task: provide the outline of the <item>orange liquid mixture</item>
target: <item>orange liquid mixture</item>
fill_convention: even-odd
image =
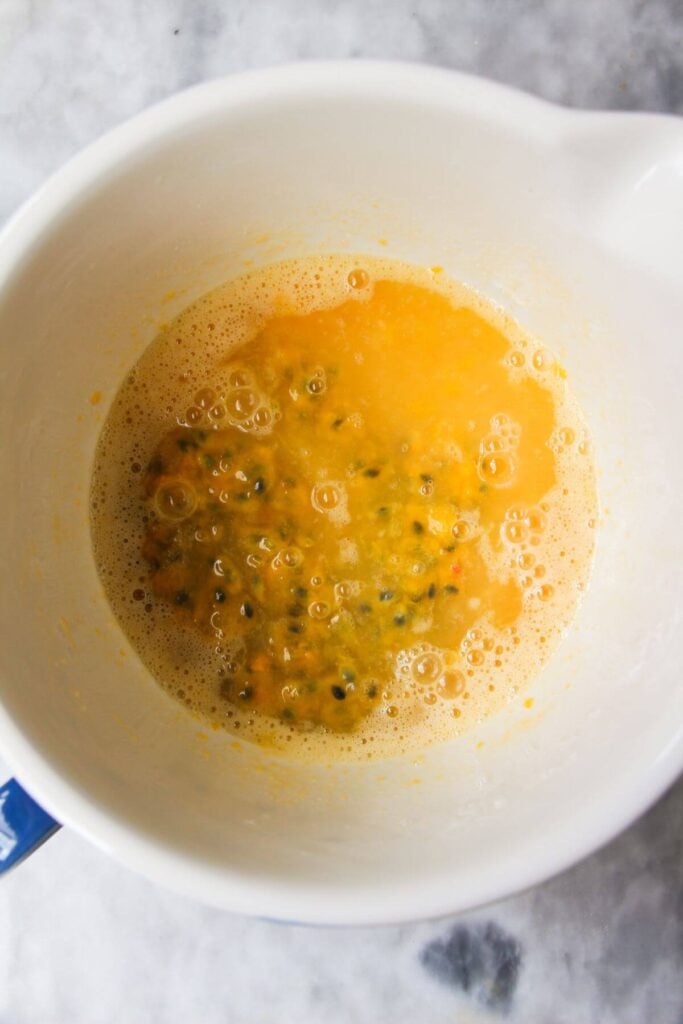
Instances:
[[[214,722],[271,745],[364,756],[421,746],[468,728],[511,698],[540,667],[568,624],[589,572],[595,504],[594,471],[584,424],[556,360],[474,296],[430,271],[384,260],[342,256],[274,264],[218,289],[186,309],[147,350],[115,399],[98,448],[93,484],[92,521],[96,556],[110,602],[141,657],[166,689]]]

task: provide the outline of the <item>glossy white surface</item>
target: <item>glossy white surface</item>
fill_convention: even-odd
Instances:
[[[50,180],[0,237],[0,336],[23,339],[5,352],[6,401],[0,410],[0,431],[25,439],[0,455],[0,488],[18,497],[7,510],[0,559],[16,586],[0,590],[5,641],[0,742],[19,777],[53,814],[152,879],[226,909],[312,923],[386,923],[474,907],[542,880],[610,838],[662,792],[683,764],[683,639],[677,628],[683,568],[677,445],[683,430],[678,353],[680,240],[669,221],[683,205],[683,123],[673,119],[572,113],[477,79],[415,65],[299,64],[207,83],[146,112],[95,144]],[[594,577],[563,645],[532,684],[533,715],[519,697],[496,716],[449,744],[376,764],[310,766],[284,760],[205,728],[155,686],[116,624],[97,579],[86,527],[90,465],[103,417],[122,376],[165,321],[194,297],[238,273],[246,261],[321,251],[383,252],[443,269],[498,302],[561,357],[590,425],[602,503]]]
[[[418,948],[418,944],[428,935],[440,935],[449,929],[444,925],[412,930],[390,931],[372,934],[387,937],[387,945],[383,946],[384,939],[378,938],[376,949],[378,960],[381,956],[380,950],[394,950],[394,958],[386,960],[384,971],[378,972],[380,978],[385,980],[378,986],[367,985],[367,989],[360,989],[363,993],[361,1001],[368,1019],[381,1019],[385,1008],[390,1008],[392,1020],[403,1015],[406,1020],[409,1014],[415,1010],[415,992],[420,992],[420,998],[416,1001],[422,1006],[428,1006],[433,1014],[433,1020],[447,1019],[441,1015],[455,1013],[454,1007],[458,1004],[458,998],[447,988],[437,990],[431,988],[422,969],[413,967],[417,959],[414,954]],[[337,999],[337,1007],[333,1008],[335,985],[329,981],[331,971],[333,977],[340,979],[339,962],[346,964],[354,979],[359,980],[355,988],[360,995],[359,987],[361,985],[362,967],[358,952],[359,946],[365,953],[368,948],[366,942],[360,943],[358,939],[353,940],[347,935],[342,944],[343,956],[339,957],[340,941],[338,933],[320,932],[313,933],[296,931],[290,934],[297,936],[295,943],[302,943],[298,948],[305,952],[310,964],[311,975],[298,974],[297,979],[307,991],[312,987],[310,977],[316,975],[325,979],[323,986],[327,991],[328,1000],[332,994],[332,1000],[325,1004],[322,1010],[330,1019],[335,1019],[334,1013],[342,1014],[338,1019],[353,1019],[353,999],[350,989],[341,1000]],[[249,926],[240,924],[239,929],[235,926],[234,936],[243,934],[240,929],[248,927],[252,929],[253,940],[244,944],[237,938],[233,939],[234,945],[230,948],[237,950],[242,944],[248,949],[254,949],[253,958],[249,960],[253,973],[248,976],[254,981],[240,989],[239,972],[224,974],[225,987],[221,989],[222,1016],[214,1019],[223,1019],[228,1012],[229,1000],[229,991],[236,991],[238,995],[234,1008],[234,1019],[255,1020],[268,1011],[268,999],[262,994],[271,992],[267,985],[261,983],[258,971],[259,958],[264,957],[273,965],[277,960],[275,950],[280,943],[278,936],[281,932],[268,926],[254,924]],[[52,992],[50,986],[50,975],[43,966],[41,974],[40,962],[50,958],[42,957],[37,950],[34,968],[37,977],[47,978],[46,993],[46,1003],[36,1003],[34,1017],[21,1017],[17,995],[27,990],[27,986],[22,990],[21,971],[18,982],[13,980],[6,990],[14,1001],[9,1007],[9,1011],[18,1019],[67,1019],[70,1012],[73,1017],[74,1007],[83,1012],[83,1003],[78,1000],[77,994],[63,996],[60,1011],[55,1010],[55,982],[53,977]],[[660,871],[654,866],[654,880],[649,871],[644,874],[641,887],[635,886],[630,902],[642,912],[640,916],[651,914],[656,906],[658,915],[663,915],[664,920],[670,921],[672,917],[665,915],[667,911],[665,893],[667,888],[675,888],[676,876],[668,867]],[[157,918],[152,909],[156,906],[183,908],[177,911],[180,915],[188,914],[183,919],[187,922],[188,930],[195,938],[196,943],[200,943],[199,935],[202,929],[206,929],[206,935],[214,937],[220,946],[221,923],[230,920],[209,911],[204,912],[194,908],[188,909],[188,905],[182,901],[160,894],[150,901],[148,918],[156,921],[163,920],[164,912],[161,913],[161,919]],[[515,997],[515,1013],[521,1013],[526,1006],[526,1017],[521,1019],[530,1019],[529,1014],[535,1012],[539,1014],[548,1013],[551,1004],[552,990],[546,992],[545,1003],[541,997],[541,987],[534,993],[525,988],[520,979]],[[541,947],[538,943],[538,936],[533,934],[539,923],[530,916],[526,926],[520,927],[517,934],[524,937],[525,947],[528,951],[524,961],[526,973],[521,974],[528,980],[534,977],[534,963],[537,967],[543,960]],[[668,972],[666,957],[662,957],[661,963],[652,963],[652,948],[659,949],[657,943],[641,943],[640,938],[633,938],[632,942],[640,951],[640,956],[630,956],[630,963],[638,962],[649,966],[648,981],[651,975],[657,975],[659,982],[673,983],[673,975]],[[88,935],[90,910],[87,915],[73,915],[73,931],[70,924],[62,923],[63,946],[65,950],[69,948],[73,951],[80,948],[79,935],[81,931]],[[617,1020],[640,1019],[635,1015],[637,1002],[631,1000],[621,1003],[615,995],[603,1008],[601,1012],[606,1020],[612,1019]],[[125,975],[132,981],[133,961],[140,963],[145,961],[139,948],[131,944],[118,961],[114,951],[116,947],[113,943],[109,948],[109,962],[117,962],[121,970],[121,978]],[[290,1004],[283,1003],[282,1019],[293,1019],[294,1014],[308,1014],[312,1019],[316,1019],[317,1012],[315,1002],[311,1002],[307,997],[298,1002],[293,995]],[[479,1010],[472,1009],[470,1014],[463,1008],[461,1019],[487,1019],[482,1008],[481,994],[477,997],[477,984],[474,984],[470,994],[463,997],[465,1007],[468,1001]],[[193,997],[195,1001],[200,998],[201,983],[211,970],[211,956],[207,948],[207,955],[193,974]],[[618,977],[620,970],[616,967],[612,970],[608,967],[609,957],[604,956],[604,948],[600,957],[604,963],[603,979],[606,984],[612,983],[614,990],[619,989]],[[589,982],[590,972],[567,968],[567,976],[571,975],[580,984],[584,984],[583,993],[587,999],[589,991],[593,991]],[[134,1014],[139,1012],[138,1019],[144,1019],[144,1009],[141,1002],[137,1001],[138,992],[141,1000],[145,988],[144,984],[135,990],[136,995],[131,1004],[131,1012],[125,1019],[136,1019]],[[132,884],[134,894],[138,894],[140,886],[144,892],[152,892],[141,881],[131,880],[124,872],[115,876],[121,879],[129,878],[128,882],[120,881],[123,892],[129,891],[126,886]],[[182,1006],[183,997],[178,989],[173,989],[173,1002],[164,1010],[169,1020],[175,1019],[174,1008]],[[591,929],[589,926],[585,933],[582,957],[590,959],[591,953],[586,951],[592,949],[595,957],[598,946],[591,945]],[[96,974],[102,985],[113,984],[112,977],[103,960],[101,972]],[[293,976],[287,972],[284,964],[279,975],[279,985],[286,991],[294,991],[288,988],[287,981]],[[509,926],[509,922],[516,919],[515,912],[510,919],[507,911],[498,909],[495,916],[497,920]],[[674,1010],[668,1000],[657,1003],[660,1009],[660,1019],[667,1019],[664,1014]],[[605,869],[605,853],[602,858],[591,863],[599,865],[591,869],[601,877]],[[18,893],[22,874],[18,873],[10,881],[11,893]],[[530,898],[526,897],[521,900],[507,906],[521,906],[520,915],[528,911]],[[665,999],[660,994],[667,987],[656,987],[653,980],[650,999]],[[395,979],[396,973],[394,969],[397,959],[400,964],[406,965],[400,984]],[[62,849],[67,844],[72,845],[77,842],[74,838],[65,836],[55,842],[62,844]],[[158,964],[150,951],[148,971],[158,971]],[[155,991],[157,999],[161,998],[162,988],[147,984],[147,993]],[[620,958],[622,963],[629,963],[628,949],[620,947]],[[578,869],[579,888],[586,883],[585,869]],[[620,929],[620,933],[638,935],[637,929],[633,929],[629,925]],[[52,854],[49,847],[38,856],[43,859],[53,856],[57,859],[58,853]],[[26,865],[23,872],[38,871],[38,857],[34,864]],[[545,968],[538,974],[545,974],[547,978],[553,978],[552,972],[545,960]],[[491,913],[485,912],[477,916],[478,920],[486,921],[491,917]],[[571,932],[572,920],[571,915],[565,918],[567,932]],[[562,986],[554,975],[555,991],[563,991]],[[182,945],[178,943],[174,946],[178,956],[182,957]],[[401,993],[401,997],[385,995],[389,989]],[[626,989],[633,989],[633,980],[626,979]],[[107,871],[119,872],[113,865],[107,863]],[[661,843],[667,840],[666,830],[662,828]],[[25,955],[23,963],[28,968],[31,956]],[[561,886],[559,881],[542,891],[552,891],[554,886]],[[49,1013],[62,1012],[63,1017],[57,1016],[50,1018]],[[111,904],[112,909],[119,904],[113,895]],[[133,895],[129,904],[130,908],[139,896]],[[650,860],[656,866],[658,862],[656,853]],[[103,1009],[102,1020],[113,1019],[105,1015],[107,1011]],[[41,990],[40,984],[32,987],[38,994]],[[147,1003],[147,1012],[151,1013],[153,1003]],[[89,858],[99,856],[91,851],[87,851]],[[648,857],[640,859],[640,866],[647,862]],[[210,1014],[215,1011],[207,1006],[206,1013]],[[334,968],[326,967],[329,962],[334,962]],[[616,924],[617,916],[613,914],[612,923]],[[93,1019],[91,1010],[91,1016],[85,1015],[83,1019]],[[413,937],[406,940],[402,938],[406,934]],[[575,1006],[572,1019],[577,1019]],[[601,986],[596,981],[595,992]],[[554,1007],[554,1015],[557,1019],[557,1007]],[[278,971],[272,971],[273,977],[277,976]],[[608,875],[618,873],[607,870]],[[569,879],[578,876],[576,871]],[[63,966],[68,962],[64,955]],[[587,1015],[584,1019],[589,1020],[594,1019]],[[70,915],[62,913],[62,919]],[[207,945],[211,946],[211,940],[207,939]],[[28,976],[24,974],[24,986]],[[190,1014],[190,1008],[186,1008],[186,1014]],[[668,934],[666,926],[662,933]],[[622,1016],[613,1016],[619,1011]],[[634,1014],[632,1018],[623,1014]],[[362,1019],[357,1012],[356,1019]],[[243,954],[244,959],[248,959],[247,954]],[[624,910],[623,905],[618,918]],[[63,991],[62,986],[58,985],[59,990]],[[411,1002],[411,990],[413,995],[413,1002]],[[628,878],[628,866],[625,871]],[[129,928],[123,928],[128,934]],[[668,864],[668,857],[663,858]],[[548,954],[548,947],[543,953]],[[612,1013],[612,1018],[605,1015]],[[537,1019],[544,1020],[542,1015]],[[67,873],[67,878],[73,877]],[[622,925],[629,923],[621,921]],[[483,976],[486,981],[486,971]],[[309,939],[312,934],[316,937]],[[622,885],[624,876],[622,871]],[[662,877],[666,880],[663,884]],[[167,930],[166,935],[171,935]],[[373,1005],[373,997],[376,1001]],[[195,1006],[201,1005],[195,1002]],[[662,954],[666,951],[661,949]]]

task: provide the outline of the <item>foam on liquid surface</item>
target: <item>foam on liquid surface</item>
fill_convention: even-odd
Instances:
[[[424,746],[466,730],[509,700],[538,672],[569,623],[589,573],[595,513],[594,470],[585,426],[556,359],[466,290],[421,268],[367,257],[334,256],[277,263],[229,283],[197,301],[161,332],[125,380],[113,404],[98,446],[92,488],[92,529],[96,560],[111,606],[146,666],[165,688],[191,708],[241,736],[307,756],[366,758]]]

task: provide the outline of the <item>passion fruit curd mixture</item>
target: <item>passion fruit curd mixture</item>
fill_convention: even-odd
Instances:
[[[144,662],[164,687],[209,720],[269,745],[368,756],[421,746],[468,728],[512,698],[541,666],[569,621],[589,573],[596,502],[593,465],[585,427],[555,358],[471,294],[432,271],[379,259],[341,256],[285,262],[261,269],[207,294],[163,329],[126,380],[114,402],[98,447],[92,490],[92,528],[97,561],[111,605]]]

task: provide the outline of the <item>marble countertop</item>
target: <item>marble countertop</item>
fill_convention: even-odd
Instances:
[[[461,917],[400,927],[338,930],[282,926],[234,917],[167,893],[129,872],[65,829],[0,884],[0,1024],[169,1024],[186,1020],[206,1024],[287,1024],[291,1022],[433,1024],[509,1021],[513,1024],[675,1024],[683,1023],[683,783],[679,783],[653,810],[606,848],[565,874],[525,894]],[[676,0],[299,0],[4,0],[0,4],[0,223],[67,157],[105,130],[158,99],[208,77],[294,59],[364,57],[425,61],[487,75],[572,106],[683,112],[683,6]]]

